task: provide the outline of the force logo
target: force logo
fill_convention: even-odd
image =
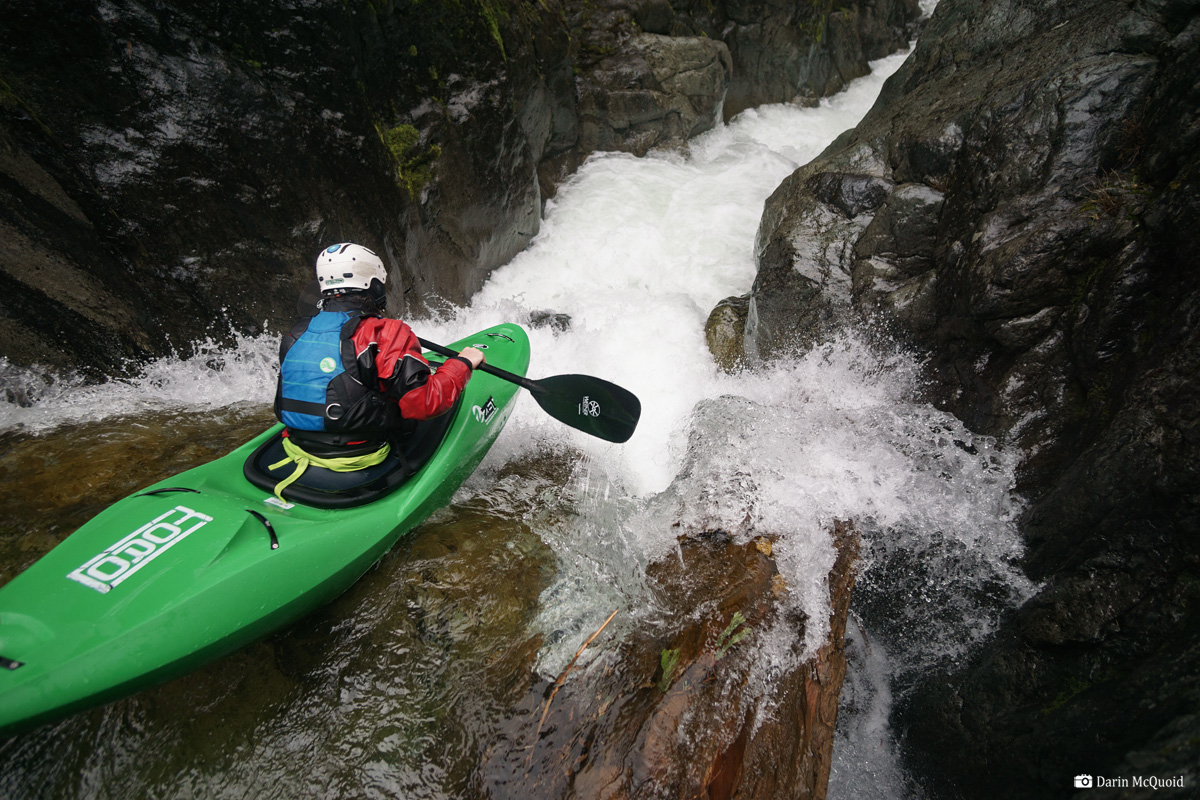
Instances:
[[[600,417],[601,412],[599,403],[584,396],[578,407],[580,416]]]
[[[99,592],[106,593],[144,567],[171,547],[212,520],[214,518],[182,506],[176,506],[141,527],[70,573],[67,577]]]
[[[487,401],[482,407],[477,405],[472,408],[472,412],[477,421],[484,424],[489,423],[498,410],[493,397],[489,397]]]

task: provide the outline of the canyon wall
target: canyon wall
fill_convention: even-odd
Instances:
[[[1042,587],[968,663],[954,664],[903,690],[897,719],[919,774],[939,775],[944,788],[970,796],[1057,796],[1071,791],[1073,774],[1196,776],[1200,670],[1200,585],[1199,494],[1200,268],[1192,234],[1199,226],[1200,6],[1193,2],[1020,2],[1016,0],[943,0],[922,32],[920,43],[861,124],[787,179],[767,203],[757,243],[758,272],[752,292],[715,308],[709,337],[728,363],[786,358],[846,324],[865,325],[884,346],[899,342],[926,359],[930,401],[1023,454],[1018,490],[1028,503],[1019,525],[1028,546],[1024,567]]]

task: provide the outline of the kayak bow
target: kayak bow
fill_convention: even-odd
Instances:
[[[65,715],[118,698],[185,673],[261,638],[327,603],[347,589],[402,536],[443,506],[480,462],[510,414],[517,385],[484,373],[474,375],[444,428],[444,437],[418,471],[398,486],[385,485],[378,500],[359,497],[346,508],[320,508],[284,494],[284,501],[246,479],[243,466],[282,430],[277,425],[224,457],[153,485],[107,508],[0,590],[0,736],[9,735]],[[456,348],[485,347],[488,363],[523,376],[529,363],[529,341],[522,327],[506,323],[457,342]]]

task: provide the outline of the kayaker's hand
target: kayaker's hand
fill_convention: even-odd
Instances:
[[[459,355],[470,362],[473,369],[477,369],[485,360],[484,354],[476,348],[472,347],[466,347],[461,351]]]

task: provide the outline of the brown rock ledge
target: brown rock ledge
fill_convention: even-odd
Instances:
[[[858,532],[848,523],[837,522],[832,532],[838,554],[829,578],[832,608],[830,637],[811,660],[771,681],[771,697],[757,697],[747,688],[761,666],[759,632],[781,622],[802,631],[805,620],[779,603],[788,589],[776,566],[769,538],[738,545],[723,531],[680,540],[680,556],[651,566],[648,575],[664,623],[635,629],[611,651],[612,631],[601,631],[591,644],[592,652],[567,668],[557,681],[541,680],[529,688],[508,725],[486,753],[478,775],[489,797],[594,798],[824,798],[828,783],[839,694],[846,669],[843,638],[859,548]]]

